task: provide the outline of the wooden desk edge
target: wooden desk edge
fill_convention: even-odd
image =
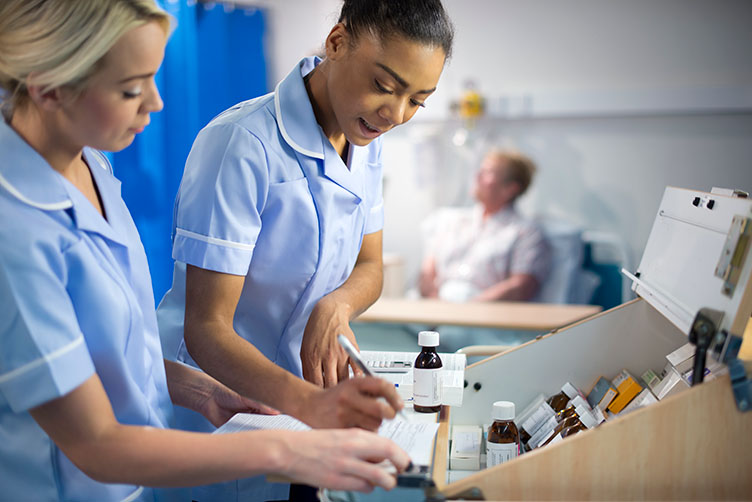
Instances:
[[[460,304],[430,300],[389,299],[379,300],[353,321],[364,323],[422,324],[433,325],[445,324],[471,327],[541,331],[550,331],[582,320],[600,312],[602,307],[595,305],[580,305],[508,302]],[[470,312],[482,310],[486,311],[503,310],[504,316],[493,316],[497,319],[507,318],[500,321],[490,321],[477,315],[458,316],[448,315],[437,315],[436,310],[454,309],[459,310],[466,306]],[[546,315],[539,312],[542,311],[556,312],[558,318],[555,322],[545,321]],[[520,310],[519,315],[509,315],[509,309]],[[571,315],[562,315],[563,311],[569,311]],[[535,315],[531,319],[531,310]]]

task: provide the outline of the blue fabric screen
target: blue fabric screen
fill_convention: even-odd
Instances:
[[[152,115],[152,124],[126,149],[110,156],[116,176],[122,181],[122,195],[132,214],[144,244],[151,271],[155,300],[158,304],[172,282],[171,229],[174,202],[186,159],[193,141],[200,129],[221,111],[238,102],[264,94],[268,90],[264,46],[265,23],[263,11],[253,8],[235,8],[222,4],[205,4],[175,0],[162,2],[163,7],[175,18],[176,26],[167,45],[164,62],[156,78],[164,103],[164,111]]]

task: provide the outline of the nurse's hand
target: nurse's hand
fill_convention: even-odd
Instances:
[[[410,461],[408,455],[392,441],[369,432],[361,431],[330,430],[324,431],[289,432],[285,434],[284,441],[287,451],[280,474],[309,485],[339,490],[370,492],[376,485],[388,490],[396,486],[396,478],[384,464],[392,464],[400,473],[406,469]]]
[[[337,341],[336,337],[340,333],[344,334],[356,348],[358,347],[354,334],[350,328],[351,309],[347,304],[333,300],[331,296],[322,298],[313,309],[306,326],[304,333],[300,352],[304,379],[322,387],[331,387],[349,378],[349,358]]]
[[[209,375],[203,372],[173,361],[164,360],[165,370],[170,397],[173,403],[200,413],[215,426],[219,427],[237,413],[278,414],[277,410],[254,400],[242,396]]]
[[[395,389],[394,384],[383,379],[372,377],[363,377],[346,380],[331,388],[325,389],[316,389],[302,398],[299,407],[291,414],[314,428],[342,428],[357,427],[374,431],[378,429],[383,419],[391,419],[403,406],[402,400]]]
[[[211,393],[206,398],[198,411],[215,426],[219,427],[225,423],[237,413],[245,413],[269,415],[278,415],[279,411],[254,400],[242,396],[215,380],[217,384]]]

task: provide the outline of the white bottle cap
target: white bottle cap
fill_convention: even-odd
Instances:
[[[495,420],[514,420],[515,416],[515,403],[508,401],[498,401],[493,403],[492,414],[492,418]]]
[[[418,335],[418,344],[423,347],[435,347],[439,345],[439,333],[435,331],[421,331]]]
[[[565,383],[561,390],[571,399],[572,399],[579,394],[577,390],[571,383],[567,382],[568,383]]]
[[[588,412],[586,412],[579,416],[581,421],[583,425],[589,429],[592,428],[597,425],[597,420]]]
[[[589,414],[589,411],[587,407],[583,406],[576,406],[575,409],[576,414],[580,417],[581,417],[585,414]]]
[[[575,408],[581,406],[587,407],[589,409],[590,407],[586,400],[582,397],[582,396],[578,395],[571,399],[571,400],[569,404],[575,407]]]

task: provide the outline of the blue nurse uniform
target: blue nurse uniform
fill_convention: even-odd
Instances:
[[[247,276],[235,315],[234,326],[238,334],[255,345],[266,357],[298,376],[302,375],[300,352],[303,332],[313,307],[324,296],[342,285],[353,270],[364,235],[381,230],[383,224],[381,143],[379,139],[364,147],[351,146],[347,166],[341,159],[317,124],[302,78],[315,61],[306,58],[277,87],[274,93],[239,104],[221,114],[200,132],[189,155],[175,206],[173,256],[176,261],[173,285],[159,306],[158,317],[166,357],[194,364],[183,343],[186,264],[223,273]]]
[[[129,500],[155,500],[154,491],[145,487],[100,483],[89,478],[64,455],[33,419],[28,410],[69,393],[97,372],[119,423],[166,428],[172,414],[158,333],[150,278],[145,254],[135,226],[120,195],[120,182],[113,177],[108,163],[100,153],[85,148],[84,155],[100,193],[107,220],[103,218],[81,192],[56,171],[4,121],[0,120],[0,278],[0,500]]]
[[[234,329],[272,361],[295,375],[302,376],[300,353],[304,329],[313,308],[321,298],[341,286],[353,270],[364,235],[383,229],[381,138],[363,147],[351,145],[346,164],[334,149],[317,122],[302,78],[320,61],[315,58],[304,58],[270,94],[238,104],[216,117],[199,133],[189,155],[175,205],[173,239],[174,276],[172,286],[157,310],[165,357],[198,367],[187,352],[183,338],[186,264],[209,270],[247,277],[234,316]],[[213,430],[212,425],[197,413],[178,411],[178,427],[201,431]]]

